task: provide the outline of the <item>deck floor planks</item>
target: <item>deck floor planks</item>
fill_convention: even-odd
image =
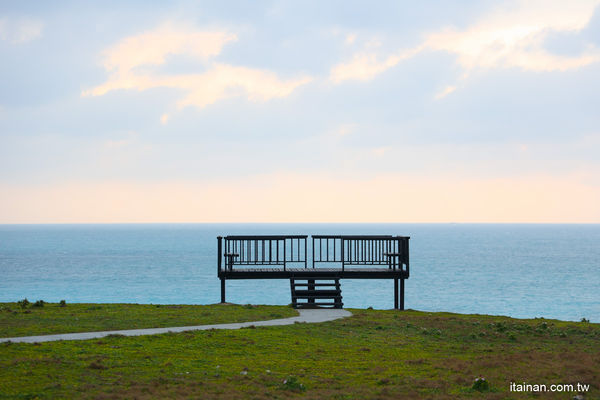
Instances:
[[[406,271],[390,269],[386,267],[382,268],[366,267],[361,268],[355,267],[335,268],[287,268],[284,270],[281,266],[280,268],[235,268],[232,270],[223,270],[220,276],[225,279],[275,279],[306,278],[308,277],[321,278],[333,277],[341,279],[345,278],[362,279],[388,279],[392,278],[401,279],[405,279],[408,277]]]

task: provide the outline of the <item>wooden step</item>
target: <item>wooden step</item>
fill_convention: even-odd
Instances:
[[[318,296],[304,296],[300,297],[292,296],[292,302],[297,302],[301,300],[305,300],[308,301],[313,302],[317,300],[328,300],[340,301],[342,300],[342,296],[320,296],[316,295]]]
[[[330,295],[334,296],[339,295],[341,291],[339,290],[295,290],[294,292],[296,296],[301,296],[317,294],[324,295]]]
[[[301,278],[294,278],[290,279],[290,284],[292,301],[292,305],[296,308],[325,307],[342,308],[343,305],[339,278],[320,278],[305,277]],[[331,300],[328,302],[323,300]]]
[[[298,283],[293,283],[294,286],[314,286],[318,287],[325,286],[339,286],[339,283]]]
[[[312,303],[304,302],[298,302],[296,306],[296,308],[310,307],[317,306],[322,307],[327,306],[331,306],[335,308],[342,308],[344,303],[340,302],[316,302]]]

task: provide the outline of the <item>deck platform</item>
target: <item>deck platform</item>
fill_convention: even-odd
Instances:
[[[407,279],[409,274],[405,271],[399,270],[394,270],[387,268],[365,268],[345,267],[343,271],[341,268],[292,268],[288,267],[284,270],[283,268],[239,268],[229,271],[224,271],[221,276],[226,279],[287,279],[303,277],[336,277],[342,279]]]
[[[217,273],[221,283],[221,302],[225,302],[225,292],[226,280],[244,279],[289,279],[292,287],[292,298],[301,297],[308,298],[310,304],[317,304],[316,299],[329,298],[334,300],[334,305],[341,307],[341,291],[339,280],[344,279],[394,279],[394,308],[404,310],[404,281],[409,278],[409,236],[373,235],[312,235],[311,248],[308,244],[307,235],[236,235],[234,236],[217,237],[218,245]],[[336,281],[336,294],[332,295],[319,289],[327,279]],[[305,280],[308,292],[295,291],[295,280]]]

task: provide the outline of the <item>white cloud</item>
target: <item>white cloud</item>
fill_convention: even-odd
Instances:
[[[337,127],[331,134],[335,137],[340,137],[340,138],[348,135],[352,133],[356,130],[357,126],[358,125],[351,123],[353,124],[343,124]]]
[[[375,54],[363,54],[355,54],[351,62],[335,65],[331,71],[331,78],[335,84],[343,81],[352,79],[365,81],[370,80],[377,75],[394,66],[399,62],[399,58],[395,56],[390,56],[382,61],[378,61]]]
[[[41,36],[44,25],[41,21],[28,18],[9,19],[8,17],[0,18],[0,39],[13,44],[22,44],[33,40]]]
[[[244,94],[251,101],[265,101],[275,98],[287,97],[293,90],[302,85],[307,83],[312,79],[304,77],[284,81],[278,78],[276,74],[270,71],[215,63],[210,70],[203,74],[174,77],[165,81],[165,86],[188,89],[188,95],[178,102],[179,108],[191,105],[202,107],[209,105],[226,98]]]
[[[581,56],[571,57],[552,54],[543,48],[544,38],[551,32],[576,32],[585,28],[599,2],[586,0],[576,2],[546,1],[529,1],[517,3],[512,6],[498,9],[484,18],[474,25],[465,30],[448,29],[428,35],[425,44],[425,48],[453,53],[458,57],[458,63],[466,70],[477,68],[504,68],[517,67],[524,70],[541,71],[561,71],[581,67],[600,60],[600,54],[596,48],[588,48]]]
[[[380,158],[384,156],[388,151],[390,149],[389,146],[383,146],[381,147],[377,147],[370,150],[370,154],[375,157],[378,158]]]
[[[132,144],[137,141],[138,133],[134,131],[130,131],[125,133],[121,138],[117,139],[110,139],[104,142],[104,146],[109,149],[120,149],[128,146]]]
[[[436,100],[438,100],[448,95],[453,92],[457,89],[457,86],[453,85],[448,85],[450,86],[447,86],[441,91],[434,96]]]
[[[165,63],[167,56],[172,55],[186,55],[206,61],[219,54],[226,43],[237,40],[237,36],[228,32],[216,31],[198,31],[187,25],[176,25],[169,22],[152,31],[125,38],[104,52],[104,66],[109,71],[115,71],[122,76],[133,72],[136,67],[151,65],[160,65]]]
[[[357,37],[357,34],[353,33],[348,33],[350,34],[347,34],[344,41],[346,45],[352,45],[355,41]]]
[[[102,84],[82,92],[83,96],[100,96],[114,90],[125,89],[145,90],[160,87],[183,89],[185,96],[177,102],[177,107],[194,106],[201,108],[227,98],[245,95],[250,101],[267,101],[271,99],[285,97],[298,87],[312,80],[305,76],[284,80],[271,71],[219,63],[215,59],[227,43],[237,40],[237,36],[226,31],[201,31],[189,26],[167,23],[152,31],[126,38],[103,52],[104,66],[110,74],[108,80]],[[191,74],[171,74],[153,71],[152,67],[167,65],[171,55],[180,55],[192,58],[204,66],[203,72]],[[169,115],[165,114],[160,118],[163,124],[167,123]]]
[[[382,61],[375,53],[359,53],[355,54],[350,62],[337,64],[331,69],[330,78],[334,83],[340,83],[346,80],[354,80],[367,81],[393,67],[403,60],[411,57],[421,50],[417,48],[386,56]]]
[[[463,79],[472,69],[509,68],[514,67],[532,71],[563,71],[581,67],[600,61],[600,51],[591,44],[579,56],[566,56],[549,53],[544,47],[544,40],[550,32],[572,33],[580,31],[587,26],[600,0],[583,0],[575,2],[568,2],[560,0],[511,1],[491,12],[465,30],[448,28],[426,35],[424,41],[414,49],[378,57],[374,54],[356,53],[350,61],[338,64],[332,68],[330,78],[335,84],[348,80],[370,80],[402,61],[424,51],[444,51],[455,55],[459,64],[464,70]],[[441,98],[456,90],[455,86],[450,85],[435,96]]]

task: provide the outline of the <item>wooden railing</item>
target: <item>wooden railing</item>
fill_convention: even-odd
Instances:
[[[340,263],[343,271],[346,266],[357,266],[384,265],[393,270],[409,271],[409,237],[385,235],[312,235],[312,265],[314,269],[320,263]]]
[[[288,263],[299,264],[307,268],[307,235],[262,235],[244,236],[239,235],[233,236],[218,237],[218,251],[219,255],[218,268],[221,273],[223,265],[226,270],[231,271],[234,265],[257,266],[282,266],[285,272]]]
[[[385,266],[394,271],[398,270],[409,273],[409,237],[403,236],[379,235],[312,235],[311,264],[313,269],[324,263],[339,265],[343,272],[347,266]],[[234,270],[234,266],[274,266],[281,266],[285,272],[289,264],[308,268],[307,235],[237,235],[233,236],[218,237],[218,272]]]

